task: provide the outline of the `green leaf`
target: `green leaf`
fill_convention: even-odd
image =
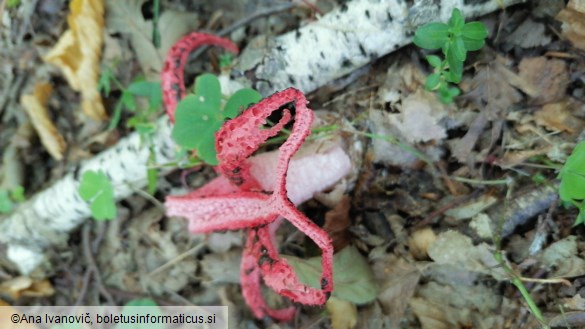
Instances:
[[[219,56],[219,65],[221,69],[227,68],[231,66],[233,58],[233,55],[230,53],[225,53]]]
[[[428,55],[430,56],[426,56],[426,59],[430,65],[434,68],[440,68],[442,65],[442,61],[438,56],[434,55]]]
[[[217,155],[215,147],[215,135],[213,134],[202,139],[197,151],[198,156],[206,163],[210,165],[214,165],[214,166],[218,164]],[[222,124],[218,122],[215,128],[215,131],[219,130]]]
[[[110,93],[111,89],[111,81],[114,77],[113,78],[113,73],[109,67],[106,67],[102,69],[100,77],[98,81],[98,90],[104,92],[105,96],[108,97]]]
[[[449,82],[458,83],[461,81],[463,70],[463,62],[459,60],[452,55],[453,52],[449,51],[447,55],[447,61],[449,65],[449,71],[445,75],[446,78]]]
[[[221,88],[220,83],[218,79],[215,75],[206,73],[201,75],[196,78],[195,85],[195,95],[199,96],[202,102],[209,104],[209,107],[214,108],[216,112],[219,112],[221,101]]]
[[[565,163],[565,164],[559,173],[560,183],[559,192],[561,200],[566,201],[581,200],[585,200],[585,140],[577,145]]]
[[[135,102],[134,95],[133,95],[127,91],[124,91],[122,94],[121,99],[122,100],[120,100],[125,107],[132,112],[135,112],[136,108],[136,104]]]
[[[162,103],[162,92],[160,82],[142,81],[138,81],[130,84],[127,89],[128,92],[136,96],[147,97],[149,101],[149,107],[155,109],[160,107]]]
[[[452,87],[447,90],[449,91],[447,91],[451,98],[454,98],[460,95],[461,91],[459,88],[455,87]]]
[[[154,146],[149,147],[149,158],[147,162],[148,166],[147,169],[147,189],[150,194],[154,194],[155,193],[157,189],[158,179],[158,169],[151,167],[156,164],[156,154],[154,150]]]
[[[194,149],[198,148],[202,140],[211,136],[217,131],[223,122],[220,116],[219,109],[209,102],[208,98],[201,99],[199,95],[189,95],[178,104],[175,116],[175,124],[172,131],[172,138],[181,146],[190,149]]]
[[[425,49],[440,49],[443,45],[449,41],[449,26],[443,23],[430,23],[422,26],[417,29],[414,37],[413,42],[418,46]]]
[[[449,53],[454,56],[454,57],[457,61],[464,62],[466,58],[466,55],[467,51],[464,44],[463,39],[460,37],[456,37],[450,41],[449,48]]]
[[[450,18],[448,23],[449,25],[452,29],[453,33],[457,35],[457,34],[461,33],[465,22],[464,23],[464,18],[458,8],[454,8],[452,12],[451,18]]]
[[[471,22],[465,24],[462,29],[462,35],[463,37],[468,39],[482,41],[488,36],[488,32],[486,27],[485,26],[482,22]]]
[[[90,203],[90,209],[94,218],[98,220],[114,219],[116,216],[116,206],[115,204],[113,187],[107,176],[103,172],[87,171],[83,173],[78,191],[82,199]]]
[[[116,128],[120,121],[122,112],[123,104],[121,100],[119,100],[116,104],[112,117],[108,126],[107,130],[112,130]]]
[[[224,117],[229,118],[234,118],[240,113],[242,109],[245,109],[252,104],[256,103],[262,99],[260,93],[253,89],[249,88],[245,88],[237,91],[233,94],[227,102],[224,108],[223,113]]]
[[[425,82],[425,89],[431,91],[437,88],[439,85],[441,81],[441,77],[440,73],[435,73],[428,76]]]
[[[462,38],[466,50],[467,49],[469,51],[476,51],[482,48],[485,44],[486,43],[482,40],[474,40],[463,37]]]
[[[9,191],[5,190],[0,190],[0,213],[10,213],[13,209],[13,203],[10,197],[10,195]]]
[[[377,295],[377,288],[375,279],[371,268],[367,261],[354,246],[348,246],[333,256],[333,260],[334,290],[332,295],[338,298],[358,304],[365,304],[375,299]],[[301,282],[308,285],[316,288],[320,287],[321,267],[321,257],[316,257],[306,260],[290,256],[284,256],[294,269]]]
[[[18,186],[16,187],[10,191],[10,195],[11,199],[17,202],[23,202],[27,199],[26,198],[24,194],[24,189],[22,186]]]

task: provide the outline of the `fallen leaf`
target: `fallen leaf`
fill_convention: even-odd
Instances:
[[[55,292],[54,288],[48,280],[34,280],[30,277],[20,276],[5,281],[0,284],[0,293],[9,296],[13,299],[18,299],[22,297],[43,297],[52,296]],[[1,326],[1,329],[5,327]]]
[[[376,296],[378,291],[372,270],[367,261],[354,246],[349,246],[334,255],[333,260],[333,271],[335,287],[332,296],[357,304],[364,304],[373,300]],[[285,256],[286,259],[294,269],[298,277],[300,282],[313,287],[319,287],[321,275],[321,257],[314,257],[306,260],[291,256]]]
[[[421,272],[416,265],[394,255],[390,254],[384,254],[381,258],[373,260],[373,269],[380,286],[379,292],[377,298],[381,305],[385,314],[387,314],[393,323],[397,326],[402,318],[404,317],[408,302],[413,295],[421,277]]]
[[[435,241],[428,249],[429,256],[438,264],[444,265],[447,264],[462,268],[468,271],[472,271],[487,274],[498,280],[506,280],[509,278],[505,271],[498,263],[494,257],[494,252],[490,250],[486,243],[482,243],[476,246],[472,242],[470,238],[456,231],[448,231],[439,235]]]
[[[428,258],[428,248],[436,239],[436,235],[432,229],[427,227],[416,231],[412,233],[408,240],[409,251],[410,251],[415,259],[419,260],[423,260]]]
[[[549,44],[551,41],[551,37],[545,34],[545,26],[543,23],[537,22],[529,18],[523,22],[510,34],[505,38],[507,42],[522,48],[530,48],[542,46]]]
[[[68,17],[69,29],[64,33],[51,51],[43,58],[45,62],[53,64],[61,69],[72,89],[81,92],[82,100],[82,108],[85,114],[95,120],[105,120],[107,116],[98,90],[99,68],[102,44],[103,45],[104,9],[102,0],[73,0],[70,4],[70,13]]]
[[[390,123],[394,125],[402,134],[406,141],[410,143],[423,142],[428,142],[434,140],[438,141],[443,139],[447,136],[445,127],[442,126],[440,122],[447,114],[445,106],[439,102],[435,96],[427,93],[418,92],[409,95],[402,100],[402,106],[399,114],[393,114],[389,115]]]
[[[241,261],[241,250],[232,250],[224,253],[214,253],[203,256],[205,257],[201,261],[201,267],[207,278],[204,282],[213,284],[218,283],[240,283],[240,274],[239,270]]]
[[[581,295],[580,294],[576,294],[571,298],[565,298],[563,301],[564,306],[570,310],[572,310],[585,311],[585,298],[581,297]]]
[[[158,50],[154,45],[152,39],[153,24],[151,20],[144,19],[142,12],[142,7],[148,0],[127,0],[123,1],[111,0],[106,0],[107,12],[106,21],[108,30],[110,34],[119,33],[127,34],[130,38],[131,45],[135,52],[141,67],[148,79],[158,79],[160,71],[166,55],[171,46],[183,36],[189,32],[196,30],[199,24],[196,13],[182,12],[170,10],[165,10],[161,15],[159,21],[159,30],[161,37],[161,46]]]
[[[40,82],[35,85],[33,94],[23,94],[21,97],[21,105],[30,118],[33,125],[40,138],[42,144],[53,158],[57,160],[63,160],[63,153],[67,146],[65,140],[53,123],[46,106],[49,98],[52,92],[52,86],[47,83]]]
[[[565,97],[565,93],[570,81],[567,66],[565,61],[557,59],[549,59],[542,57],[523,58],[519,65],[519,76],[530,83],[537,91],[537,95],[533,96],[532,103],[540,104],[544,104],[560,100],[561,98]]]
[[[337,206],[326,213],[323,228],[332,239],[334,250],[338,251],[341,250],[350,243],[350,236],[349,229],[351,222],[349,215],[350,205],[351,207],[350,198],[347,196],[343,196],[341,201]]]
[[[453,155],[458,160],[463,163],[467,162],[474,153],[473,150],[480,136],[489,122],[503,120],[503,114],[507,110],[514,104],[522,101],[522,94],[515,87],[519,88],[526,93],[530,95],[535,93],[521,78],[505,66],[505,60],[500,57],[495,57],[497,58],[479,69],[469,84],[467,95],[478,107],[482,109],[470,126],[468,131],[464,137],[451,143],[450,148]],[[496,123],[492,125],[492,133],[491,140],[496,141],[500,136],[500,130],[501,125]]]
[[[570,101],[561,101],[563,102],[545,104],[542,108],[535,112],[534,116],[537,124],[544,126],[549,130],[556,131],[565,131],[572,134],[582,129],[582,120],[572,115],[570,110],[571,106]]]
[[[552,274],[553,277],[560,277],[567,278],[585,275],[585,260],[579,256],[578,244],[576,236],[569,236],[552,244],[544,250],[540,258],[544,267],[553,268],[555,269]]]
[[[356,305],[352,303],[335,297],[331,297],[326,304],[326,310],[330,313],[331,317],[331,325],[333,329],[351,329],[356,327],[357,321],[357,310]]]
[[[557,15],[556,19],[562,22],[562,36],[572,42],[575,47],[585,50],[585,1],[581,0],[570,0],[565,8]]]
[[[484,194],[484,195],[451,209],[447,210],[444,214],[459,220],[472,218],[484,210],[488,208],[498,201],[495,197],[488,194]]]

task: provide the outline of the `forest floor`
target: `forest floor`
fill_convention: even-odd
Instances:
[[[191,236],[184,220],[165,216],[165,196],[201,186],[216,174],[209,165],[158,176],[156,192],[140,191],[116,204],[116,219],[108,221],[89,220],[71,234],[67,250],[57,250],[48,278],[23,277],[5,260],[0,261],[0,298],[10,305],[123,305],[137,298],[150,298],[160,305],[228,305],[233,319],[242,328],[494,328],[585,327],[585,226],[575,224],[579,210],[558,200],[559,171],[581,138],[585,114],[585,1],[573,0],[574,10],[561,1],[540,1],[518,5],[479,18],[490,34],[483,49],[468,54],[458,98],[446,105],[423,86],[431,69],[424,59],[429,52],[410,44],[345,77],[308,94],[311,109],[340,129],[328,132],[343,141],[354,168],[339,187],[345,195],[319,196],[299,208],[332,236],[336,250],[347,258],[334,264],[336,291],[325,307],[302,307],[290,324],[255,319],[243,299],[240,287],[240,260],[245,238],[242,230]],[[8,215],[22,198],[30,198],[75,168],[77,164],[112,146],[147,120],[163,115],[162,106],[148,110],[148,99],[137,96],[129,107],[127,87],[144,78],[157,82],[149,72],[160,71],[162,60],[152,45],[134,40],[142,24],[153,25],[153,0],[120,1],[105,12],[104,44],[99,65],[92,70],[112,89],[100,94],[106,113],[82,111],[80,93],[73,90],[60,69],[43,59],[68,28],[69,1],[56,0],[4,1],[0,7],[3,27],[0,54],[0,174],[0,211]],[[271,1],[206,1],[162,0],[160,30],[162,45],[194,30],[219,31],[242,18],[271,6]],[[258,36],[274,37],[312,21],[345,1],[308,0],[256,19],[226,36],[243,48]],[[277,231],[280,252],[290,255],[302,277],[316,276],[309,259],[320,254],[310,240],[287,223]],[[204,73],[219,74],[220,49],[211,49],[187,64],[187,82]],[[285,306],[290,302],[266,290],[269,304]],[[118,20],[120,6],[130,15]],[[118,122],[111,126],[111,119],[119,108]],[[27,105],[26,97],[38,106]]]

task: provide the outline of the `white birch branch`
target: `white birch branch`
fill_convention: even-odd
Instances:
[[[269,80],[271,85],[261,81],[257,87],[264,96],[293,85],[307,93],[409,43],[415,27],[428,21],[447,20],[454,6],[459,8],[466,17],[480,16],[523,0],[443,0],[438,4],[425,0],[408,9],[405,0],[354,0],[324,16],[316,22],[281,36],[270,42],[268,51],[248,49],[242,53],[239,70],[253,72],[255,78]],[[7,256],[22,274],[30,274],[34,271],[36,276],[45,276],[45,270],[51,266],[46,252],[50,248],[60,249],[66,246],[69,232],[84,222],[90,215],[89,205],[80,198],[77,192],[80,174],[88,170],[101,170],[110,177],[115,188],[114,194],[118,200],[128,197],[134,190],[145,187],[149,151],[141,145],[139,136],[133,133],[114,146],[81,165],[77,173],[70,173],[20,206],[15,213],[0,221],[0,242],[7,245]],[[160,119],[154,140],[158,164],[172,162],[176,147],[170,137],[170,128],[167,119]]]

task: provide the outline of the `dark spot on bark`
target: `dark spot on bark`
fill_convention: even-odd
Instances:
[[[276,50],[280,52],[284,51],[284,48],[280,45],[279,44],[276,48]]]
[[[393,49],[395,50],[399,48],[399,45],[398,44],[394,44]]]
[[[389,11],[387,11],[387,19],[389,22],[393,22],[393,18],[391,12]]]
[[[82,215],[85,213],[79,209],[75,208],[74,210],[77,214]]]
[[[405,34],[407,37],[411,37],[414,36],[414,31],[409,30],[405,32]]]
[[[360,42],[359,46],[360,54],[361,52],[362,56],[366,57],[367,55],[365,50],[362,44]]]
[[[302,34],[298,28],[295,32],[295,37],[297,41],[301,38]]]
[[[369,19],[370,18],[370,14],[369,10],[365,10],[365,16]]]
[[[320,55],[322,59],[325,59],[325,55],[321,50]]]
[[[465,0],[463,1],[464,5],[468,6],[472,5],[471,6],[483,4],[489,1],[490,0]]]
[[[346,12],[348,9],[348,7],[345,3],[341,5],[340,10],[342,12]]]
[[[80,171],[81,167],[80,165],[76,165],[73,172],[73,176],[75,180],[79,180],[80,178]]]
[[[309,81],[314,81],[314,79],[313,75],[309,75],[308,77]]]
[[[341,66],[344,68],[348,68],[352,66],[352,62],[349,59],[345,58],[342,61]]]
[[[294,85],[296,82],[293,76],[291,75],[289,75],[288,78],[290,83]]]
[[[375,52],[373,52],[369,54],[369,58],[372,60],[373,60],[378,58],[378,54]]]

